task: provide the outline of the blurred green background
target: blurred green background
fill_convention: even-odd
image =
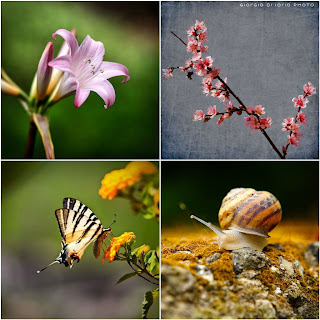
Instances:
[[[187,213],[179,208],[179,203],[183,202],[193,214],[205,220],[218,225],[218,213],[223,199],[232,188],[245,187],[268,191],[277,197],[282,207],[282,221],[303,220],[310,223],[318,224],[319,192],[319,163],[315,161],[297,161],[293,162],[283,161],[202,161],[174,162],[162,161],[161,166],[162,186],[161,184],[162,196],[161,208],[162,216],[162,228],[173,227],[184,225],[202,226],[197,222],[189,218],[191,212]]]
[[[52,108],[48,115],[56,157],[61,159],[78,158],[111,158],[115,159],[128,158],[158,158],[159,107],[158,102],[159,73],[158,30],[159,2],[46,2],[42,1],[28,2],[2,2],[2,66],[11,78],[28,93],[42,53],[47,43],[53,41],[56,56],[63,41],[59,35],[56,41],[52,39],[52,33],[61,28],[70,30],[76,27],[79,44],[88,34],[95,40],[100,41],[104,44],[106,52],[104,60],[121,63],[129,69],[131,80],[126,83],[120,83],[125,77],[115,77],[110,80],[116,90],[116,100],[114,105],[105,110],[103,100],[93,91],[86,102],[78,110],[73,105],[74,95],[62,100]],[[2,95],[2,158],[23,158],[29,129],[28,116],[15,97]],[[45,158],[42,142],[38,134],[35,149],[34,158]]]
[[[156,219],[146,220],[140,215],[134,215],[131,210],[129,201],[121,199],[104,200],[97,194],[104,175],[112,170],[124,168],[128,162],[64,161],[46,162],[2,162],[2,208],[1,213],[2,253],[2,318],[141,318],[141,305],[145,291],[154,290],[155,286],[138,277],[130,279],[116,286],[114,285],[122,275],[131,271],[127,263],[118,261],[101,264],[101,256],[97,261],[92,252],[92,244],[87,248],[81,261],[70,270],[62,265],[56,264],[39,274],[35,272],[50,263],[58,256],[61,249],[61,238],[55,216],[55,210],[62,207],[63,197],[73,197],[80,200],[95,212],[105,227],[109,226],[113,218],[113,213],[117,214],[116,223],[111,227],[115,236],[119,236],[126,231],[135,233],[136,239],[133,248],[147,243],[153,249],[159,248],[159,224]],[[158,302],[150,308],[149,318],[157,318],[159,307]]]

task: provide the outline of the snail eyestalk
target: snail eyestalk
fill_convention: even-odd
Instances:
[[[190,218],[193,219],[197,220],[198,221],[206,226],[216,233],[219,237],[220,236],[224,235],[224,232],[217,227],[197,217],[198,216],[191,215]]]

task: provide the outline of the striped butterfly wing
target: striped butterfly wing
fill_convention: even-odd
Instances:
[[[93,211],[88,208],[88,207],[78,200],[77,200],[73,198],[64,198],[63,201],[63,207],[67,209],[71,209],[75,211],[80,212],[88,217],[93,221],[102,225],[100,221],[93,212]],[[96,258],[100,257],[101,248],[103,243],[107,237],[111,230],[110,228],[106,229],[103,229],[103,230],[96,240],[94,240],[93,253]]]
[[[97,223],[101,224],[101,222],[93,212],[92,210],[91,210],[86,206],[78,200],[77,200],[73,198],[64,198],[63,201],[63,208],[73,210],[76,212],[82,213],[83,214],[88,217],[89,217],[89,219],[96,222]]]
[[[103,227],[100,221],[90,209],[78,200],[71,198],[65,198],[63,201],[63,209],[56,210],[56,215],[61,235],[64,241],[72,251],[76,253],[80,259],[88,245],[97,239],[103,232]]]

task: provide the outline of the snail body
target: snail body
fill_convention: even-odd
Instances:
[[[273,230],[280,221],[282,213],[281,206],[277,198],[270,193],[265,191],[258,191],[248,188],[237,188],[230,191],[223,200],[219,213],[219,220],[222,230],[215,226],[193,215],[190,217],[197,220],[208,227],[216,233],[218,237],[216,241],[220,248],[228,250],[233,250],[245,247],[249,247],[256,250],[262,251],[267,244],[268,233]]]

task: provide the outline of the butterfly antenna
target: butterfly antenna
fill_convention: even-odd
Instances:
[[[115,219],[117,215],[115,214],[114,213],[114,218],[109,226],[109,228],[117,221]]]
[[[37,271],[37,273],[40,273],[41,272],[50,266],[56,263],[59,263],[59,261],[55,260],[54,261],[42,269]]]

